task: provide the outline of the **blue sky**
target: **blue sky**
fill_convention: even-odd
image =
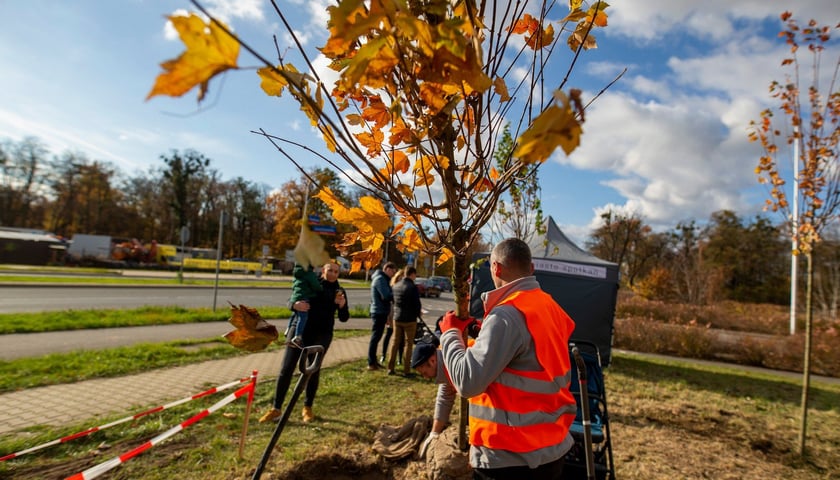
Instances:
[[[779,63],[787,51],[776,33],[782,28],[777,15],[790,9],[801,23],[815,17],[832,25],[840,21],[840,2],[833,0],[778,1],[768,0],[615,0],[610,8],[609,28],[596,32],[600,48],[584,54],[569,84],[591,97],[626,67],[628,73],[588,109],[581,147],[567,158],[560,150],[540,169],[544,208],[570,236],[581,242],[607,207],[638,213],[657,228],[670,228],[685,220],[705,221],[713,211],[730,208],[746,219],[760,213],[766,194],[752,173],[761,150],[747,141],[747,127],[769,103],[768,87],[771,80],[785,78]],[[310,130],[308,121],[288,99],[267,98],[259,89],[255,74],[238,71],[212,83],[208,98],[199,109],[193,92],[178,100],[159,97],[145,101],[162,61],[175,57],[183,50],[163,16],[192,8],[189,2],[164,0],[0,0],[0,138],[39,137],[55,155],[68,150],[83,152],[91,159],[111,162],[128,175],[161,164],[160,156],[174,150],[194,149],[209,157],[225,179],[240,177],[276,188],[299,173],[264,140],[249,131],[261,128],[320,147],[320,136]],[[268,58],[276,58],[272,34],[277,34],[280,45],[289,45],[269,2],[253,0],[214,0],[203,2]],[[295,19],[295,28],[311,48],[323,44],[326,0],[278,0],[279,5]],[[306,166],[315,165],[317,160],[303,156],[298,159]],[[243,52],[239,64],[258,64]],[[830,58],[837,57],[837,40]]]

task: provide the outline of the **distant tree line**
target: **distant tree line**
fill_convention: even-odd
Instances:
[[[267,206],[268,188],[242,179],[222,180],[219,172],[211,167],[209,159],[194,150],[174,151],[160,156],[161,164],[128,176],[110,163],[91,159],[81,152],[67,152],[53,156],[38,138],[30,137],[18,141],[0,140],[0,225],[45,230],[69,239],[75,234],[97,234],[174,244],[179,243],[181,227],[186,226],[190,233],[189,246],[216,247],[221,212],[226,212],[225,222],[224,255],[232,257],[249,257],[260,251],[262,243],[274,228]]]
[[[18,141],[0,140],[0,225],[45,230],[70,239],[75,233],[98,234],[175,244],[179,243],[181,226],[189,227],[191,247],[216,248],[221,212],[225,212],[222,256],[258,259],[265,244],[274,256],[282,258],[296,243],[304,213],[318,216],[321,224],[335,226],[339,236],[350,228],[333,221],[330,211],[319,199],[305,199],[325,184],[348,204],[369,191],[348,188],[336,172],[325,168],[311,170],[275,189],[243,179],[223,180],[208,158],[194,150],[174,151],[160,156],[161,164],[128,176],[110,163],[92,160],[82,153],[68,152],[53,156],[38,138],[29,137]],[[759,216],[746,222],[734,212],[726,210],[713,213],[703,227],[693,220],[680,223],[670,231],[656,232],[637,214],[603,213],[601,226],[590,233],[585,247],[600,258],[619,264],[625,287],[651,298],[692,303],[708,303],[719,299],[786,304],[790,297],[790,240],[782,228]],[[840,234],[829,235],[819,248],[822,261],[816,272],[817,307],[835,319],[840,295]],[[403,264],[406,258],[395,248],[389,248],[388,259]],[[451,267],[445,264],[434,269],[436,274],[451,274]],[[330,255],[338,255],[330,240]]]
[[[773,225],[766,217],[758,216],[747,222],[732,211],[723,210],[712,213],[708,222],[701,226],[694,220],[682,222],[669,231],[655,232],[638,214],[626,214],[609,211],[602,215],[602,224],[592,232],[586,244],[588,250],[600,258],[617,263],[620,269],[623,286],[651,299],[697,304],[704,304],[724,299],[742,302],[788,304],[790,300],[791,241],[783,226]],[[835,228],[817,248],[817,255],[824,260],[816,267],[815,284],[815,307],[828,318],[836,319],[840,296],[840,233]]]

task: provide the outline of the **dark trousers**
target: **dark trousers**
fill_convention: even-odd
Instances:
[[[383,342],[382,349],[382,357],[387,357],[391,338],[394,330],[394,328],[386,325]]]
[[[522,479],[537,480],[560,480],[563,470],[564,460],[562,457],[555,461],[541,465],[534,469],[532,469],[527,466],[521,466],[491,469],[473,469],[473,480],[518,480]]]
[[[378,365],[379,363],[376,356],[378,344],[382,337],[387,322],[388,314],[384,313],[385,314],[372,314],[372,323],[371,336],[368,354],[368,366]]]
[[[274,408],[281,409],[293,377],[298,368],[298,364],[302,350],[295,348],[286,347],[284,350],[283,358],[279,374],[277,379],[274,402]],[[310,407],[313,405],[319,384],[320,369],[314,373],[310,377],[306,387],[305,394],[304,405]],[[331,334],[307,343],[304,338],[306,345],[323,345],[325,356],[332,339]]]

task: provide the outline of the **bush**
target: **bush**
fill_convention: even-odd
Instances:
[[[787,334],[789,318],[785,306],[744,304],[728,301],[706,306],[687,305],[647,300],[637,295],[622,293],[617,303],[614,346],[621,349],[691,358],[715,360],[788,371],[801,372],[803,367],[805,335],[801,332],[792,336]],[[835,326],[817,322],[814,328],[812,347],[811,370],[813,374],[840,377],[840,351],[837,347],[840,333]]]

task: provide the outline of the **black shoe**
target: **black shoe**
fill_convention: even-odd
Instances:
[[[415,378],[416,375],[413,373],[409,372],[404,374],[404,377],[409,379],[414,378]]]
[[[390,376],[392,376],[396,374],[397,373],[393,370],[388,370],[387,374]]]

